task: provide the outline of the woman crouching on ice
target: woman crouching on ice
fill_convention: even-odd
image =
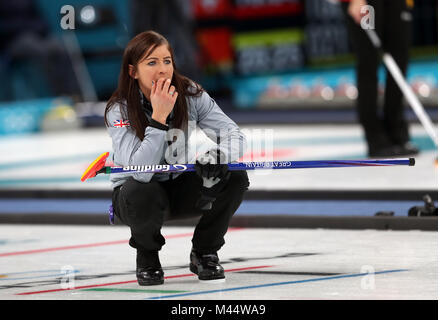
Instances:
[[[224,114],[213,99],[195,82],[179,74],[175,66],[173,51],[168,42],[162,35],[152,31],[147,31],[139,34],[128,43],[124,53],[118,87],[109,100],[105,112],[105,122],[112,140],[114,165],[119,166],[165,164],[169,161],[188,154],[176,155],[178,148],[171,152],[173,139],[167,135],[177,129],[187,132],[188,122],[197,124],[215,144],[211,151],[196,159],[196,172],[174,173],[139,173],[111,174],[110,179],[113,189],[112,201],[115,215],[132,230],[129,245],[137,250],[136,261],[136,274],[139,285],[155,285],[164,283],[164,275],[158,253],[166,242],[160,231],[165,221],[176,218],[200,216],[193,235],[190,256],[190,269],[199,279],[208,281],[224,279],[224,270],[220,264],[217,252],[225,243],[224,238],[232,216],[241,204],[244,192],[248,189],[249,183],[246,171],[229,171],[227,164],[238,160],[243,154],[246,143],[245,137],[234,122]],[[189,136],[185,135],[183,145],[187,146]],[[216,144],[219,137],[221,143]]]

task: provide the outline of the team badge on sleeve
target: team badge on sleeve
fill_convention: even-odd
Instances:
[[[130,123],[129,120],[115,120],[113,123],[113,127],[117,128],[130,127]]]

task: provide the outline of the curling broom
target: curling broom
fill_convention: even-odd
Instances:
[[[281,169],[328,168],[350,167],[391,166],[415,166],[415,158],[401,158],[399,159],[383,159],[375,160],[371,159],[359,160],[324,160],[302,161],[281,161],[259,162],[247,162],[229,163],[228,167],[230,171],[239,170]],[[195,164],[165,164],[143,165],[117,166],[105,166],[106,160],[109,156],[109,152],[105,152],[92,162],[81,177],[82,182],[94,177],[98,174],[129,173],[161,173],[186,172],[195,171]]]

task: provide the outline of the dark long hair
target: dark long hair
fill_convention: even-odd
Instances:
[[[188,117],[188,109],[186,99],[187,96],[197,96],[201,94],[203,90],[201,86],[178,72],[174,60],[174,53],[168,41],[163,36],[156,32],[152,31],[145,31],[134,37],[128,44],[124,52],[117,88],[108,101],[105,110],[105,125],[109,126],[107,118],[107,114],[115,104],[127,105],[127,115],[121,107],[122,116],[130,121],[130,128],[135,131],[136,135],[140,140],[144,140],[144,134],[145,130],[148,125],[148,121],[142,107],[141,102],[140,91],[137,79],[132,78],[129,74],[129,65],[131,64],[136,68],[138,63],[145,55],[149,56],[153,52],[155,48],[162,45],[166,45],[170,53],[174,70],[171,84],[175,86],[178,96],[174,108],[173,127],[182,129],[187,125]]]

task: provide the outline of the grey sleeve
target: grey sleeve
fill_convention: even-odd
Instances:
[[[119,120],[127,120],[122,118],[122,114],[120,110],[121,106],[119,105],[115,105],[108,114],[108,120],[109,126],[107,129],[112,141],[112,145],[114,153],[114,164],[117,166],[142,165],[159,164],[164,152],[166,131],[151,127],[146,128],[143,142],[138,138],[130,127],[118,127],[114,126],[114,121]],[[154,174],[137,173],[135,174],[130,174],[137,180],[143,182],[149,182]]]
[[[244,155],[247,145],[246,137],[241,131],[237,124],[232,120],[222,111],[213,98],[210,97],[206,91],[202,95],[194,100],[196,108],[198,125],[211,140],[215,143],[217,143],[217,137],[220,137],[220,142],[219,147],[224,152],[227,157],[227,162],[230,163],[235,162]]]

